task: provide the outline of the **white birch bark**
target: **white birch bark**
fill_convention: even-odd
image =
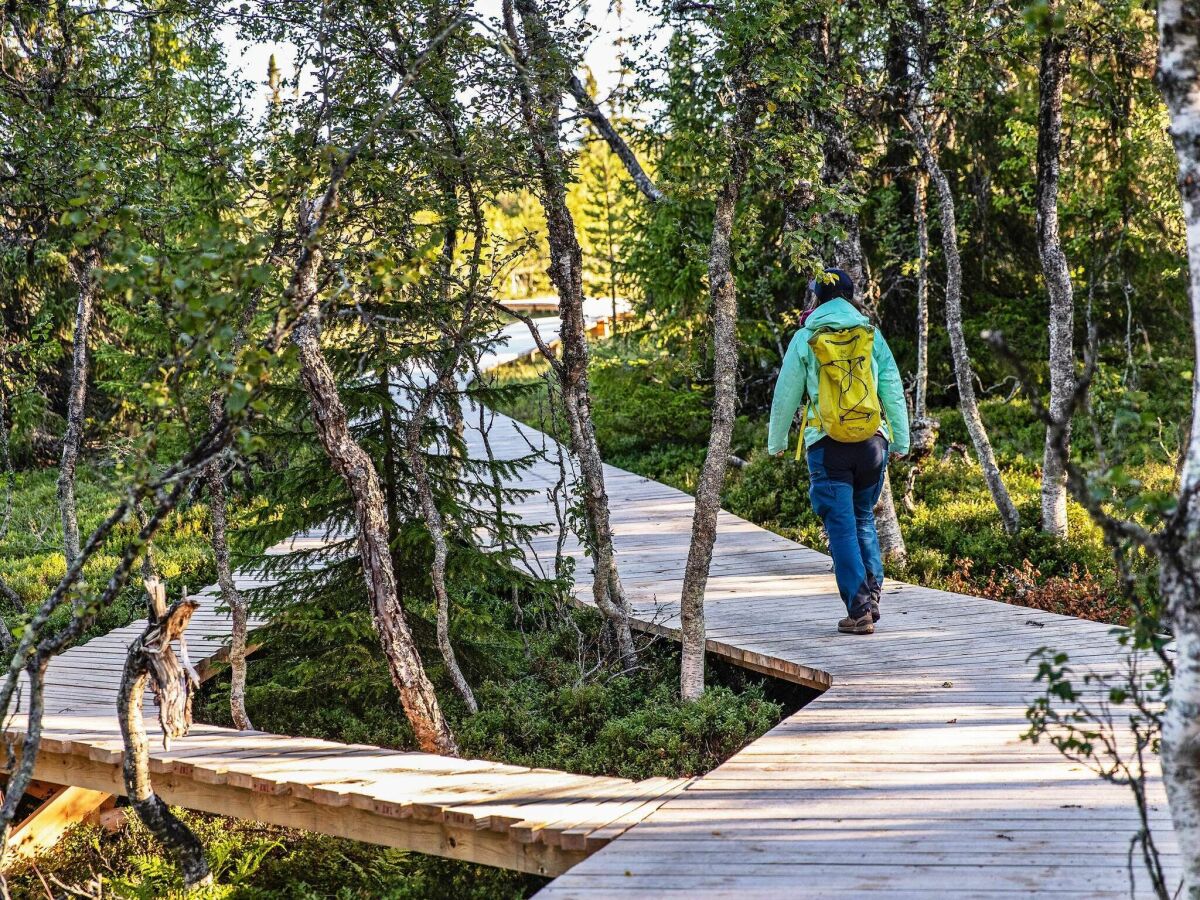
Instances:
[[[1069,50],[1059,35],[1051,34],[1043,41],[1039,78],[1039,96],[1036,205],[1038,250],[1049,299],[1049,333],[1050,415],[1058,419],[1068,415],[1074,386],[1073,314],[1073,294],[1068,265],[1059,232],[1058,198],[1062,127],[1063,84],[1069,62]],[[1045,443],[1041,494],[1042,530],[1064,538],[1068,533],[1066,473],[1061,449],[1069,451],[1070,429],[1068,424],[1063,447],[1054,447],[1048,428]]]
[[[553,366],[561,387],[573,452],[577,459],[583,484],[582,499],[594,556],[593,600],[615,633],[620,654],[626,666],[636,665],[637,655],[629,622],[629,606],[618,575],[603,467],[591,413],[586,325],[583,313],[582,253],[571,214],[566,203],[565,161],[559,134],[559,112],[565,80],[554,78],[554,70],[563,64],[536,0],[504,0],[503,11],[505,25],[516,59],[521,111],[530,138],[541,187],[539,196],[546,218],[550,256],[549,275],[559,295],[561,356]],[[514,11],[519,14],[525,40],[518,31]]]
[[[761,103],[742,92],[730,134],[732,146],[730,167],[716,199],[708,266],[714,357],[714,391],[712,417],[708,448],[698,480],[689,548],[681,592],[681,697],[685,700],[697,700],[704,692],[706,634],[704,612],[704,597],[715,539],[722,490],[726,474],[736,410],[738,355],[736,282],[732,272],[731,241],[737,202],[749,167],[753,133]]]
[[[917,283],[916,348],[916,369],[913,394],[913,422],[920,422],[927,417],[929,312],[928,301],[928,268],[929,246],[928,225],[926,211],[926,175],[918,171],[914,186],[914,213],[918,243],[918,253],[916,279]]]
[[[294,280],[296,295],[306,311],[291,335],[299,354],[301,383],[310,400],[316,432],[335,472],[343,479],[353,499],[359,551],[374,622],[396,688],[420,748],[426,752],[457,755],[456,743],[428,678],[399,603],[388,538],[388,522],[383,488],[373,462],[351,434],[347,412],[338,394],[335,379],[320,346],[319,308],[316,299],[316,273],[321,257],[319,249],[304,254]],[[315,228],[303,232],[310,241]]]
[[[460,667],[450,638],[449,621],[450,598],[446,580],[448,549],[445,533],[445,524],[434,495],[430,476],[421,445],[421,429],[433,398],[450,390],[454,382],[448,373],[430,386],[427,398],[420,404],[405,428],[406,454],[416,487],[422,514],[432,541],[434,553],[430,571],[430,576],[436,603],[436,635],[438,646],[451,681],[471,714],[478,712],[479,708],[471,687]]]
[[[925,168],[937,192],[942,230],[942,242],[947,272],[945,297],[947,323],[961,410],[989,489],[998,509],[1006,533],[1015,534],[1019,529],[1019,515],[1009,495],[1000,473],[991,444],[979,411],[974,388],[974,376],[962,325],[962,278],[961,261],[957,245],[957,231],[954,197],[948,180],[941,168],[922,121],[914,114],[909,121]]]
[[[1159,587],[1167,603],[1167,615],[1176,639],[1176,658],[1170,698],[1162,720],[1162,757],[1165,781],[1188,897],[1200,897],[1200,379],[1193,378],[1193,413],[1189,443],[1180,479],[1181,533],[1173,536],[1171,551],[1162,555]],[[1160,85],[1170,117],[1170,129],[1179,165],[1178,180],[1185,222],[1189,268],[1189,290],[1196,364],[1200,371],[1200,3],[1195,0],[1162,0],[1159,5]]]

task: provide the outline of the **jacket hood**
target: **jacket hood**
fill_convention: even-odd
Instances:
[[[804,320],[804,327],[814,330],[824,327],[841,329],[870,324],[869,318],[846,300],[841,298],[837,298],[826,302],[815,308]]]

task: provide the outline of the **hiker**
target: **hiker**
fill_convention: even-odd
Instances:
[[[873,510],[880,494],[889,457],[903,457],[909,450],[909,422],[900,374],[891,351],[881,333],[871,325],[868,318],[852,304],[855,286],[846,271],[829,267],[809,285],[817,304],[806,312],[788,348],[774,391],[767,449],[776,456],[786,451],[790,427],[798,409],[804,404],[800,447],[806,448],[812,506],[824,523],[839,592],[849,614],[837,624],[840,633],[863,635],[874,633],[884,572]]]

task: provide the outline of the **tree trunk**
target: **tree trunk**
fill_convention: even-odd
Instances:
[[[890,472],[885,465],[883,485],[874,511],[882,558],[902,566],[907,560],[907,550],[899,524],[890,481]]]
[[[398,601],[394,571],[388,541],[388,524],[382,485],[371,459],[350,434],[346,410],[337,391],[335,379],[319,344],[319,308],[316,302],[316,274],[321,258],[320,250],[313,249],[301,262],[302,269],[295,278],[296,293],[307,309],[291,335],[299,354],[302,385],[310,399],[317,435],[335,471],[345,482],[353,498],[360,557],[374,621],[393,681],[421,750],[457,756],[455,740],[442,714],[433,686],[429,681]]]
[[[1014,535],[1019,529],[1019,516],[1001,477],[992,447],[979,411],[974,388],[974,375],[968,352],[962,324],[962,279],[961,262],[957,246],[957,230],[954,199],[949,182],[939,164],[922,121],[914,114],[910,123],[926,170],[938,195],[942,234],[942,242],[947,272],[945,296],[947,327],[950,342],[961,411],[973,443],[987,484],[998,509],[1006,532]]]
[[[1068,265],[1059,234],[1058,193],[1062,122],[1063,84],[1069,62],[1069,50],[1060,36],[1052,33],[1042,43],[1040,64],[1036,196],[1038,249],[1049,298],[1049,331],[1050,415],[1058,419],[1068,413],[1074,386],[1073,318],[1073,294]],[[1060,537],[1067,536],[1067,493],[1064,461],[1058,448],[1053,447],[1048,431],[1045,443],[1041,496],[1042,530]],[[1069,452],[1069,425],[1064,437]]]
[[[231,641],[229,659],[231,669],[230,708],[233,724],[240,730],[251,730],[253,726],[245,708],[246,657],[248,612],[245,601],[236,587],[231,568],[227,538],[228,522],[228,502],[224,479],[219,462],[215,461],[206,468],[205,476],[210,498],[211,540],[218,581],[223,601],[231,612]],[[219,390],[213,392],[210,398],[210,417],[213,422],[219,421],[224,412],[224,398]]]
[[[736,410],[738,357],[736,284],[732,271],[731,239],[737,203],[750,163],[752,133],[758,119],[759,101],[740,91],[730,137],[732,146],[729,170],[716,201],[708,265],[714,356],[714,391],[711,430],[707,452],[698,480],[689,548],[680,597],[682,645],[681,698],[692,701],[703,695],[706,645],[704,597],[716,534],[721,495],[727,469]]]
[[[434,553],[430,575],[436,603],[436,632],[438,646],[452,683],[471,714],[478,712],[479,708],[471,687],[461,670],[449,635],[449,614],[450,600],[446,580],[447,546],[444,521],[433,493],[430,477],[421,446],[421,427],[429,404],[421,404],[405,430],[407,455],[423,516],[433,544]],[[449,386],[447,378],[442,378],[428,389],[435,393],[444,392]]]
[[[0,514],[0,541],[7,535],[11,520],[15,489],[15,473],[12,463],[10,447],[8,400],[2,380],[0,380],[0,478],[3,482],[4,490],[3,510]],[[4,362],[3,355],[0,355],[0,362]]]
[[[71,566],[80,553],[80,542],[75,493],[75,478],[82,437],[88,370],[88,343],[96,289],[93,271],[98,262],[98,253],[90,248],[71,261],[71,268],[77,287],[77,305],[73,336],[72,370],[68,396],[66,431],[64,435],[57,489],[57,495],[63,531],[63,545],[67,568]]]
[[[0,542],[6,537],[10,524],[15,486],[15,473],[12,466],[9,444],[9,433],[7,421],[7,397],[0,380],[0,477],[3,481],[5,494],[2,513],[0,513]],[[14,612],[21,612],[24,606],[19,595],[0,577],[0,598],[11,606]],[[4,620],[0,617],[0,652],[5,652],[11,649],[13,642],[12,634]],[[0,354],[0,362],[4,358]]]
[[[918,240],[917,281],[916,352],[917,356],[913,398],[913,417],[916,422],[924,420],[927,415],[928,366],[928,335],[929,319],[928,296],[928,271],[929,241],[926,211],[926,178],[923,173],[918,173],[915,182],[914,213]]]
[[[1169,701],[1162,720],[1162,756],[1164,776],[1188,897],[1200,897],[1200,596],[1198,564],[1200,560],[1200,379],[1193,378],[1193,411],[1190,435],[1180,481],[1181,525],[1177,551],[1164,559],[1159,583],[1176,640],[1175,668]],[[1185,222],[1189,268],[1189,290],[1196,364],[1200,367],[1200,5],[1194,0],[1162,0],[1159,5],[1160,55],[1159,83],[1170,115],[1170,129],[1179,165],[1178,179]]]
[[[517,77],[522,113],[531,142],[542,189],[539,196],[546,217],[550,258],[549,275],[559,294],[561,354],[554,368],[562,390],[573,450],[583,482],[583,502],[594,562],[593,601],[613,627],[625,666],[635,665],[637,657],[629,622],[629,610],[617,569],[602,462],[591,415],[588,370],[589,355],[583,310],[582,252],[566,200],[565,174],[566,168],[559,135],[559,116],[564,78],[556,78],[554,69],[563,69],[563,63],[535,0],[504,0],[505,26],[517,58]],[[520,17],[527,47],[522,45],[513,14],[514,3]]]
[[[151,623],[129,648],[118,698],[118,717],[124,743],[123,774],[126,792],[131,805],[143,823],[168,849],[180,865],[185,885],[190,888],[212,882],[203,846],[189,828],[175,816],[154,791],[150,777],[148,743],[142,712],[146,681],[151,679],[159,708],[165,746],[171,738],[186,735],[191,723],[191,695],[195,673],[175,655],[170,642],[179,640],[183,648],[183,633],[199,604],[185,597]]]

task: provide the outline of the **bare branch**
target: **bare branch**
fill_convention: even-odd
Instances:
[[[572,75],[568,83],[568,88],[575,99],[581,114],[589,120],[605,140],[615,155],[620,159],[637,187],[646,198],[654,203],[662,202],[666,197],[653,182],[644,170],[632,149],[617,131],[589,94],[577,75]]]

